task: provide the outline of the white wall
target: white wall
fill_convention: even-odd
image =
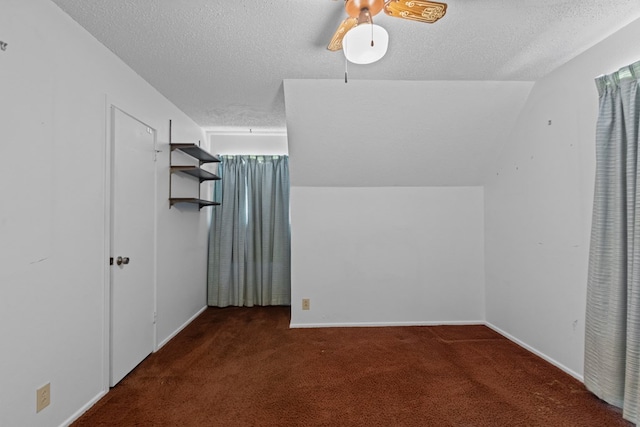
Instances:
[[[484,288],[483,189],[479,187],[422,188],[416,187],[345,188],[315,187],[293,187],[291,191],[292,255],[292,327],[312,326],[465,323],[481,322],[484,318]],[[301,311],[302,298],[310,298],[310,311]]]
[[[377,81],[284,80],[287,117],[287,131],[291,162],[292,270],[292,326],[418,324],[480,322],[484,321],[484,206],[482,185],[488,161],[499,152],[533,84],[529,82],[451,82]],[[301,311],[302,298],[311,299],[311,310]]]
[[[580,378],[583,371],[584,326],[590,226],[595,166],[595,125],[597,117],[598,97],[594,82],[596,76],[611,72],[640,58],[640,21],[636,21],[536,83],[500,157],[486,182],[486,302],[487,320],[494,326]]]
[[[168,209],[168,119],[174,119],[174,138],[189,141],[204,139],[201,129],[52,3],[46,0],[4,0],[0,17],[0,39],[8,44],[7,51],[0,51],[0,324],[2,347],[0,353],[0,426],[53,426],[65,423],[105,391],[107,368],[104,302],[108,252],[105,240],[106,98],[157,130],[160,152],[158,161],[157,218],[158,227],[157,340],[160,344],[205,306],[206,215],[194,209]],[[35,389],[51,382],[51,406],[35,414]]]

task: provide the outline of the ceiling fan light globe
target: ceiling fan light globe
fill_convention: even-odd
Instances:
[[[380,60],[387,52],[389,38],[388,33],[385,29],[380,26],[373,24],[361,24],[350,30],[345,34],[342,43],[343,51],[347,60],[355,64],[369,64]],[[372,47],[372,39],[374,43]]]

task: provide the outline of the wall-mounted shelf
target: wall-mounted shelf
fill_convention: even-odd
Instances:
[[[202,163],[220,162],[220,159],[204,150],[196,144],[188,143],[170,143],[171,147],[171,150],[179,150],[197,159]]]
[[[206,206],[215,206],[220,204],[220,203],[202,199],[200,193],[200,184],[205,181],[218,180],[221,178],[209,171],[202,168],[203,163],[212,163],[222,161],[217,157],[207,152],[198,145],[191,143],[172,143],[171,129],[172,125],[170,119],[169,124],[170,165],[169,200],[170,207],[176,204],[193,204],[198,205],[199,209]],[[198,192],[197,197],[172,197],[173,185],[173,174],[182,174],[198,180]],[[198,165],[173,165],[173,152],[176,150],[180,151],[198,161]]]
[[[196,198],[170,198],[170,204],[171,206],[182,203],[189,204],[196,204],[201,208],[207,206],[215,206],[220,205],[220,203]]]
[[[192,176],[196,178],[199,178],[200,182],[211,180],[218,180],[221,178],[216,175],[210,172],[200,168],[196,166],[170,166],[170,173],[181,173]]]

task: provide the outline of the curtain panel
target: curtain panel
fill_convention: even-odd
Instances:
[[[213,209],[209,240],[208,283],[208,305],[216,306],[290,305],[290,251],[289,194],[288,156],[221,156],[218,174],[222,179],[215,182],[214,199],[222,204]]]
[[[638,86],[640,75],[640,61],[609,75],[595,79],[599,94],[599,115],[596,130],[596,174],[587,291],[584,382],[587,388],[602,399],[623,409],[623,417],[635,423],[639,421],[640,388],[640,188],[638,184],[638,152],[640,116],[640,93]]]

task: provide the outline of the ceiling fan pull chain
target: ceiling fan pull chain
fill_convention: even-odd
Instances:
[[[345,57],[345,83],[348,83],[348,61]]]
[[[371,47],[374,47],[373,32],[373,23],[371,23]]]

